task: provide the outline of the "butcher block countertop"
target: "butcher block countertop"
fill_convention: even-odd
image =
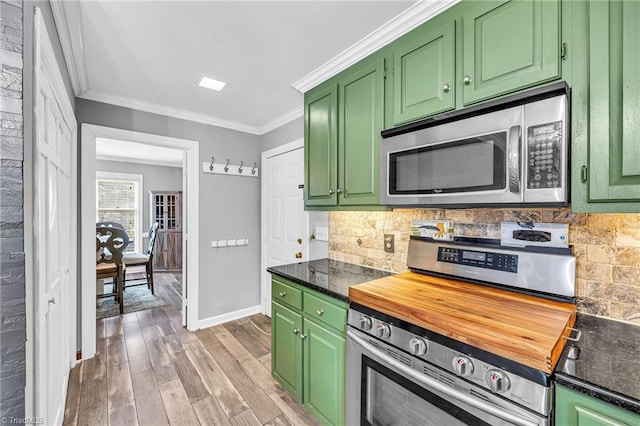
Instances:
[[[576,320],[576,310],[575,305],[459,281],[423,275],[412,272],[407,272],[349,287],[349,299],[353,302],[360,304],[440,334],[550,374],[556,366],[566,342],[561,336],[568,336]]]

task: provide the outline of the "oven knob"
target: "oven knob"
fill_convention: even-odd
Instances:
[[[427,353],[428,348],[427,344],[425,340],[420,338],[412,338],[409,342],[409,349],[411,354],[415,356],[419,356],[423,355]]]
[[[485,376],[485,380],[491,391],[495,393],[503,392],[507,391],[510,387],[510,382],[506,374],[500,371],[496,370],[488,370]]]
[[[368,316],[361,316],[359,319],[359,325],[360,329],[364,330],[368,330],[372,328],[372,321],[370,317]]]
[[[464,356],[457,356],[453,358],[452,363],[453,369],[456,374],[463,377],[469,376],[473,374],[474,368],[472,361],[468,358]]]
[[[377,337],[382,338],[389,338],[391,334],[391,330],[389,326],[389,325],[380,323],[376,327],[376,333]]]

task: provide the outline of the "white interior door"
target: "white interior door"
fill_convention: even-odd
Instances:
[[[303,190],[300,186],[304,183],[304,165],[303,148],[301,147],[263,158],[263,236],[262,299],[263,311],[266,315],[271,316],[271,306],[270,302],[271,288],[270,274],[266,271],[267,267],[299,262],[308,260],[309,236],[309,222],[308,213],[304,211]]]
[[[35,128],[33,158],[34,188],[33,219],[34,274],[35,358],[35,403],[36,415],[45,419],[48,424],[61,424],[63,419],[68,373],[74,358],[76,335],[76,286],[75,273],[77,264],[76,215],[76,125],[69,99],[60,89],[62,80],[45,27],[41,19],[40,10],[36,8],[35,25],[36,37],[35,82]]]

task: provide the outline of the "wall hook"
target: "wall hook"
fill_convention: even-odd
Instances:
[[[227,159],[226,164],[224,168],[224,171],[227,172],[228,172],[229,168],[228,167],[229,163],[229,159]]]
[[[243,170],[243,161],[239,162],[241,163],[238,169],[238,172],[241,174]]]
[[[256,162],[254,162],[253,167],[251,171],[251,174],[254,175],[255,175],[257,165]]]
[[[211,163],[209,167],[209,170],[213,171],[214,167],[214,163],[215,159],[212,155],[211,159]]]

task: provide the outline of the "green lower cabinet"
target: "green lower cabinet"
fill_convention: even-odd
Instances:
[[[345,362],[346,340],[343,334],[334,332],[328,328],[317,324],[309,319],[305,318],[303,330],[305,335],[303,353],[304,405],[317,418],[326,424],[338,425],[344,423],[345,399]]]
[[[302,315],[276,302],[272,302],[272,375],[294,396],[297,401],[302,402],[303,383],[302,360],[302,346],[299,334],[302,329]]]
[[[345,405],[346,323],[348,304],[299,285],[283,278],[272,279],[272,317],[272,375],[283,387],[305,406],[307,410],[323,424],[330,425],[344,425]]]
[[[625,426],[640,425],[640,415],[630,412],[598,399],[576,391],[572,390],[560,385],[556,385],[556,418],[555,423],[559,426]]]

